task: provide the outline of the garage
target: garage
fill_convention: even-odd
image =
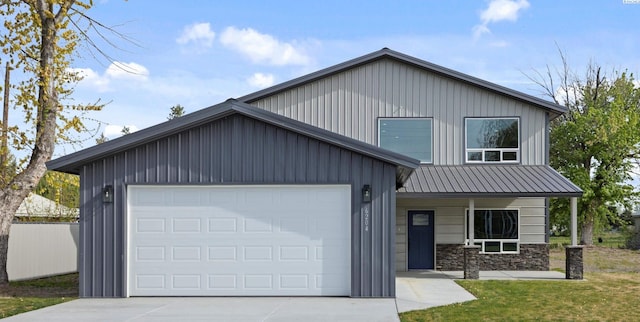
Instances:
[[[404,183],[419,164],[417,160],[233,100],[222,103],[47,162],[49,169],[80,175],[79,293],[81,297],[177,296],[318,296],[393,297],[395,293],[395,233],[396,189]]]
[[[128,186],[128,236],[129,296],[343,296],[350,295],[350,235],[351,227],[350,214],[351,204],[350,187],[345,185],[199,186]]]

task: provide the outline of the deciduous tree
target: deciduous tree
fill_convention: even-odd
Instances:
[[[580,187],[585,192],[578,204],[578,211],[581,230],[581,244],[592,245],[594,229],[620,219],[617,212],[612,210],[621,207],[629,209],[636,194],[630,182],[633,165],[640,156],[640,91],[632,73],[615,71],[606,75],[599,66],[592,64],[588,66],[585,75],[579,76],[569,69],[565,56],[561,52],[562,68],[554,71],[548,66],[545,73],[538,73],[532,79],[538,83],[549,97],[568,108],[568,112],[552,122],[550,137],[550,165]],[[552,209],[556,216],[563,215],[555,220],[567,222],[568,210],[568,200],[564,199],[552,200]]]
[[[73,85],[82,78],[69,68],[78,43],[85,39],[87,28],[79,27],[79,23],[88,19],[85,13],[92,5],[92,1],[86,2],[70,0],[8,0],[0,2],[0,13],[4,18],[4,23],[0,31],[0,47],[2,51],[1,63],[7,63],[12,70],[11,101],[13,108],[19,110],[23,116],[24,127],[17,124],[8,126],[9,143],[12,149],[25,151],[27,156],[18,162],[19,168],[14,176],[0,187],[0,285],[8,282],[6,264],[10,226],[16,211],[23,200],[34,188],[46,171],[45,162],[52,158],[55,142],[70,138],[70,131],[82,132],[84,128],[81,118],[77,115],[77,111],[98,110],[103,106],[96,104],[85,105],[69,104],[68,97],[72,94]]]

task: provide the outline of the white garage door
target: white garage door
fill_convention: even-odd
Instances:
[[[350,210],[350,187],[345,185],[286,186],[129,186],[128,191],[128,291],[130,296],[209,296],[224,295],[247,296],[292,295],[350,295]]]

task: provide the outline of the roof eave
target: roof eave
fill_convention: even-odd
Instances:
[[[427,192],[399,192],[397,194],[397,198],[409,199],[422,198],[431,198],[450,199],[461,198],[465,199],[484,198],[559,198],[580,197],[584,194],[581,192],[569,192],[565,193],[555,192],[509,192],[476,193],[466,192],[431,193]]]

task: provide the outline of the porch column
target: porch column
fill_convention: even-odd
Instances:
[[[571,246],[566,247],[565,251],[566,259],[566,279],[583,279],[583,247],[578,245],[577,238],[578,233],[577,224],[577,197],[571,197],[570,202],[571,210]]]
[[[475,207],[475,203],[474,199],[469,199],[469,203],[468,206],[469,210],[468,221],[468,236],[469,238],[468,245],[474,245],[474,219]]]
[[[571,211],[570,209],[571,223],[571,245],[573,246],[578,246],[577,239],[578,232],[577,227],[577,197],[571,197],[570,201]]]
[[[474,222],[475,204],[474,199],[469,199],[469,213],[467,221],[468,221],[468,235],[469,239],[468,244],[464,248],[464,261],[463,265],[464,271],[464,279],[479,279],[479,253],[480,247],[475,245],[474,238]]]

